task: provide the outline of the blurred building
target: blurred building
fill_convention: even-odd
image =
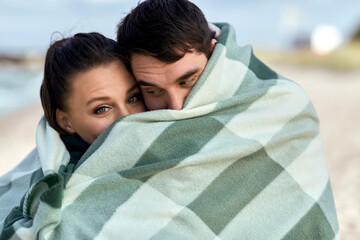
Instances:
[[[344,36],[340,30],[336,27],[331,25],[319,25],[314,28],[311,34],[311,38],[310,45],[311,49],[315,54],[322,55],[326,55],[332,52],[340,47],[344,42]]]

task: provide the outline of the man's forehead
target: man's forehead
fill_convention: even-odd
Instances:
[[[163,62],[151,56],[142,54],[134,53],[131,57],[130,61],[132,69],[134,70],[134,68],[138,69],[147,68],[165,68],[168,63]]]
[[[179,60],[173,63],[166,63],[151,56],[139,54],[134,54],[131,59],[131,65],[132,71],[137,81],[147,83],[145,84],[149,86],[150,83],[154,85],[160,85],[178,82],[188,78],[194,75],[201,73],[205,66],[207,61],[205,54],[194,51],[187,53]]]
[[[162,78],[165,78],[169,76],[169,74],[172,75],[171,72],[174,72],[174,67],[173,69],[174,64],[172,63],[166,63],[159,60],[151,56],[139,54],[134,54],[131,59],[131,67],[133,74],[134,74],[137,81],[141,80],[146,81],[153,81],[162,80]]]
[[[195,65],[199,64],[199,60],[204,57],[205,57],[205,53],[200,53],[194,50],[195,51],[185,53],[183,57],[178,60],[178,61],[171,63],[164,62],[154,57],[148,55],[136,53],[134,53],[131,57],[130,61],[133,72],[136,67],[136,69],[145,68],[163,68],[175,66],[191,64],[191,65],[195,64]]]

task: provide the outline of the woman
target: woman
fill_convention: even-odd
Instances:
[[[71,175],[83,154],[99,135],[118,118],[131,114],[145,111],[141,93],[134,78],[126,68],[121,59],[116,42],[98,33],[79,33],[71,37],[62,39],[51,44],[46,54],[44,70],[44,78],[40,91],[41,101],[46,121],[40,121],[37,133],[37,147],[17,168],[0,178],[0,186],[12,179],[11,189],[0,189],[0,237],[5,237],[12,232],[11,224],[17,220],[31,217],[25,213],[23,200],[31,198],[31,187],[42,181],[50,168],[46,163],[61,161],[65,169],[55,170],[59,167],[51,169],[61,172],[62,179],[66,179]],[[51,125],[44,137],[52,134],[54,141],[42,140],[41,131],[41,123],[45,126]],[[67,158],[63,153],[64,145],[70,154]],[[62,185],[67,180],[60,180]],[[11,194],[12,190],[17,194]]]
[[[145,111],[140,92],[133,77],[128,71],[123,63],[120,61],[121,57],[118,52],[117,45],[115,41],[106,38],[98,33],[91,33],[87,34],[79,33],[72,37],[63,39],[52,44],[48,50],[46,57],[44,73],[44,79],[41,88],[40,94],[45,116],[50,125],[61,134],[73,135],[77,135],[90,145],[100,133],[116,119],[126,115]]]
[[[145,111],[140,91],[136,84],[135,80],[120,60],[121,58],[116,42],[97,33],[80,34],[54,42],[48,49],[45,62],[44,77],[40,92],[42,104],[46,119],[51,126],[60,133],[61,137],[70,153],[77,149],[77,161],[89,145],[111,124],[117,119],[126,115]],[[74,161],[72,153],[72,162]]]

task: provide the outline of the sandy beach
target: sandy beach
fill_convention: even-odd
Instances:
[[[345,72],[314,68],[275,64],[271,64],[272,68],[282,75],[300,84],[312,99],[320,119],[320,128],[332,186],[340,225],[341,239],[345,240],[360,239],[360,167],[360,102],[359,98],[360,92],[360,72]],[[43,113],[39,102],[30,107],[12,115],[0,118],[0,175],[10,170],[30,152],[35,146],[35,132],[37,124]]]
[[[323,143],[336,205],[342,240],[347,240],[360,239],[360,173],[360,101],[359,97],[360,93],[360,72],[346,72],[336,71],[314,68],[304,68],[292,66],[278,65],[272,65],[273,68],[284,76],[297,82],[302,86],[311,98],[316,109],[320,120],[320,129]]]
[[[0,139],[0,175],[2,175],[10,170],[14,167],[35,147],[35,143],[36,129],[38,123],[43,114],[40,101],[33,104],[27,108],[23,109],[16,113],[13,113],[8,116],[0,117],[0,130],[1,134]]]

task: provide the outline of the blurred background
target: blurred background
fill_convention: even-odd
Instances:
[[[280,74],[299,83],[310,96],[318,112],[322,137],[337,209],[342,239],[360,239],[360,137],[360,0],[256,0],[250,1],[240,0],[234,1],[192,0],[204,13],[209,22],[227,22],[235,26],[238,44],[243,45],[251,44],[258,57]],[[115,39],[116,33],[116,25],[137,4],[138,0],[36,0],[32,1],[22,0],[0,0],[0,175],[10,170],[35,147],[35,130],[42,113],[39,97],[39,90],[42,79],[43,64],[45,52],[52,41],[80,32],[98,31],[108,37]]]

